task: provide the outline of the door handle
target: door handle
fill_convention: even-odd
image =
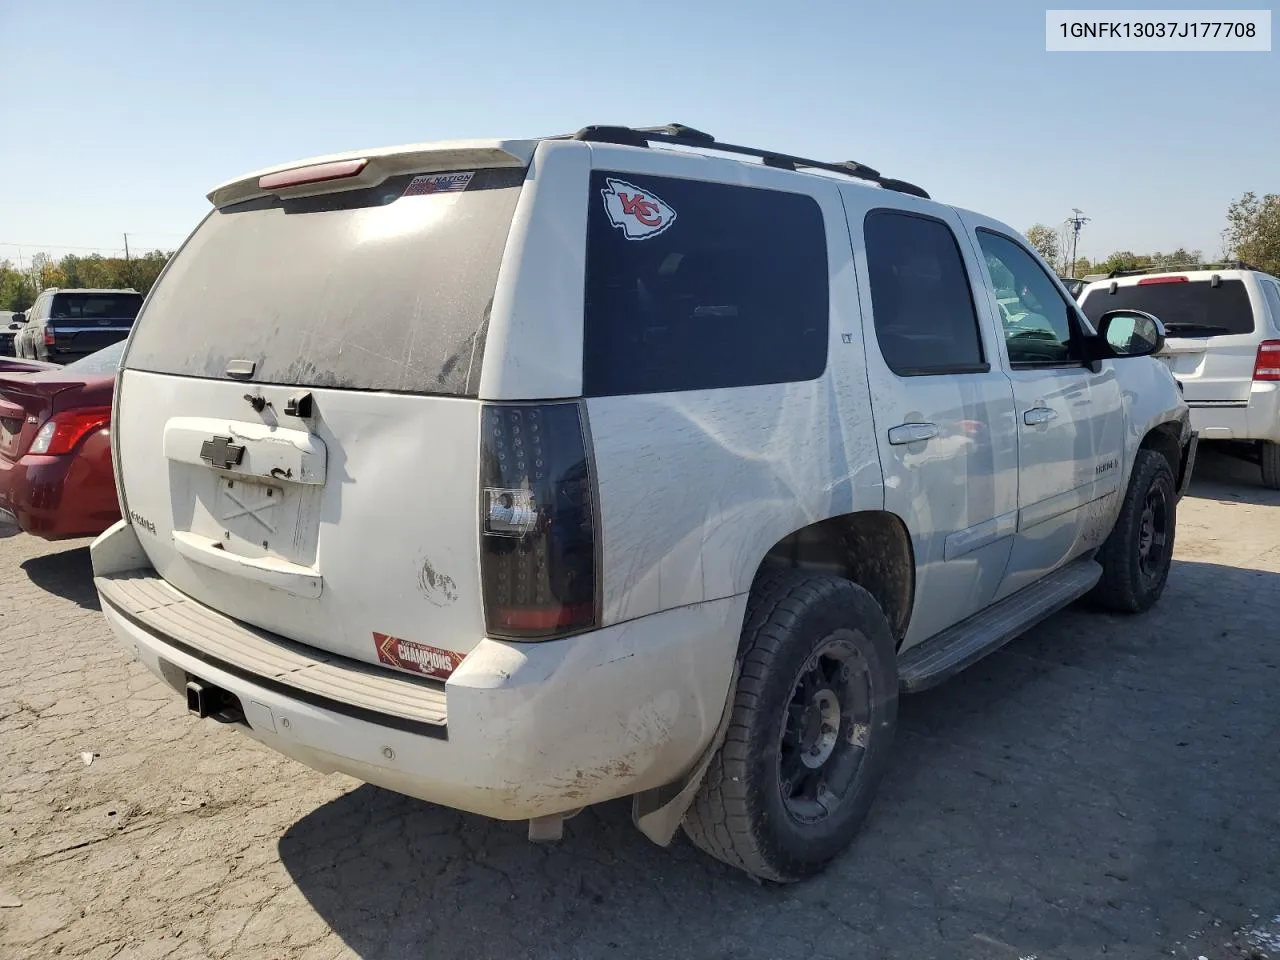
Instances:
[[[888,436],[890,445],[901,445],[925,441],[935,438],[939,432],[937,425],[932,423],[907,423],[889,429]]]
[[[1025,411],[1023,415],[1023,420],[1025,424],[1031,426],[1044,425],[1057,418],[1057,413],[1053,409],[1045,407],[1035,407]]]

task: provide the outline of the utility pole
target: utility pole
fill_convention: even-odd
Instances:
[[[128,235],[126,231],[123,235],[126,266],[126,281],[132,286],[133,280],[130,256],[128,242]]]
[[[1073,207],[1072,212],[1073,216],[1065,221],[1071,231],[1071,252],[1070,273],[1074,274],[1076,266],[1079,234],[1085,223],[1089,222],[1090,218],[1085,217],[1080,209]]]

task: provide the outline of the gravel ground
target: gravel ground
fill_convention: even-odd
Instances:
[[[211,722],[190,720],[179,701],[115,646],[97,610],[84,543],[53,544],[0,532],[0,957],[181,958],[757,958],[885,957],[1036,958],[1280,956],[1280,708],[1280,496],[1260,489],[1255,468],[1207,451],[1181,515],[1177,561],[1158,609],[1135,620],[1069,610],[947,685],[903,702],[897,756],[860,841],[823,876],[799,887],[762,886],[701,856],[682,839],[664,852],[632,829],[625,803],[591,809],[570,822],[560,845],[530,846],[520,825],[482,820],[304,769]]]

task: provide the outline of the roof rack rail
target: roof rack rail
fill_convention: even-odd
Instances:
[[[1226,260],[1200,263],[1188,263],[1157,265],[1128,269],[1114,269],[1104,277],[1110,279],[1158,273],[1199,270],[1230,269],[1262,272],[1258,268],[1240,260]]]
[[[709,150],[758,158],[766,166],[795,171],[810,169],[824,170],[876,183],[886,189],[927,199],[929,195],[924,189],[905,181],[882,176],[877,170],[855,161],[825,162],[767,150],[719,142],[711,134],[677,123],[662,126],[638,128],[606,125],[593,125],[582,128],[574,134],[548,139],[571,139],[588,142],[608,143],[647,148],[651,143],[664,144]]]

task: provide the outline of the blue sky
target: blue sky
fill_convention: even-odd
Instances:
[[[1279,53],[1046,53],[1043,5],[1024,3],[899,3],[660,0],[629,4],[544,2],[422,3],[347,0],[34,3],[0,0],[8,84],[0,106],[0,242],[69,253],[71,247],[117,249],[126,230],[137,248],[174,247],[206,211],[205,192],[217,182],[260,166],[344,149],[456,137],[534,135],[571,130],[590,122],[690,124],[722,138],[832,160],[855,159],[926,187],[939,200],[979,210],[1023,229],[1036,221],[1058,224],[1077,206],[1092,218],[1081,237],[1081,254],[1197,247],[1216,255],[1227,204],[1246,190],[1280,193]],[[4,244],[0,258],[16,259],[17,248]]]

